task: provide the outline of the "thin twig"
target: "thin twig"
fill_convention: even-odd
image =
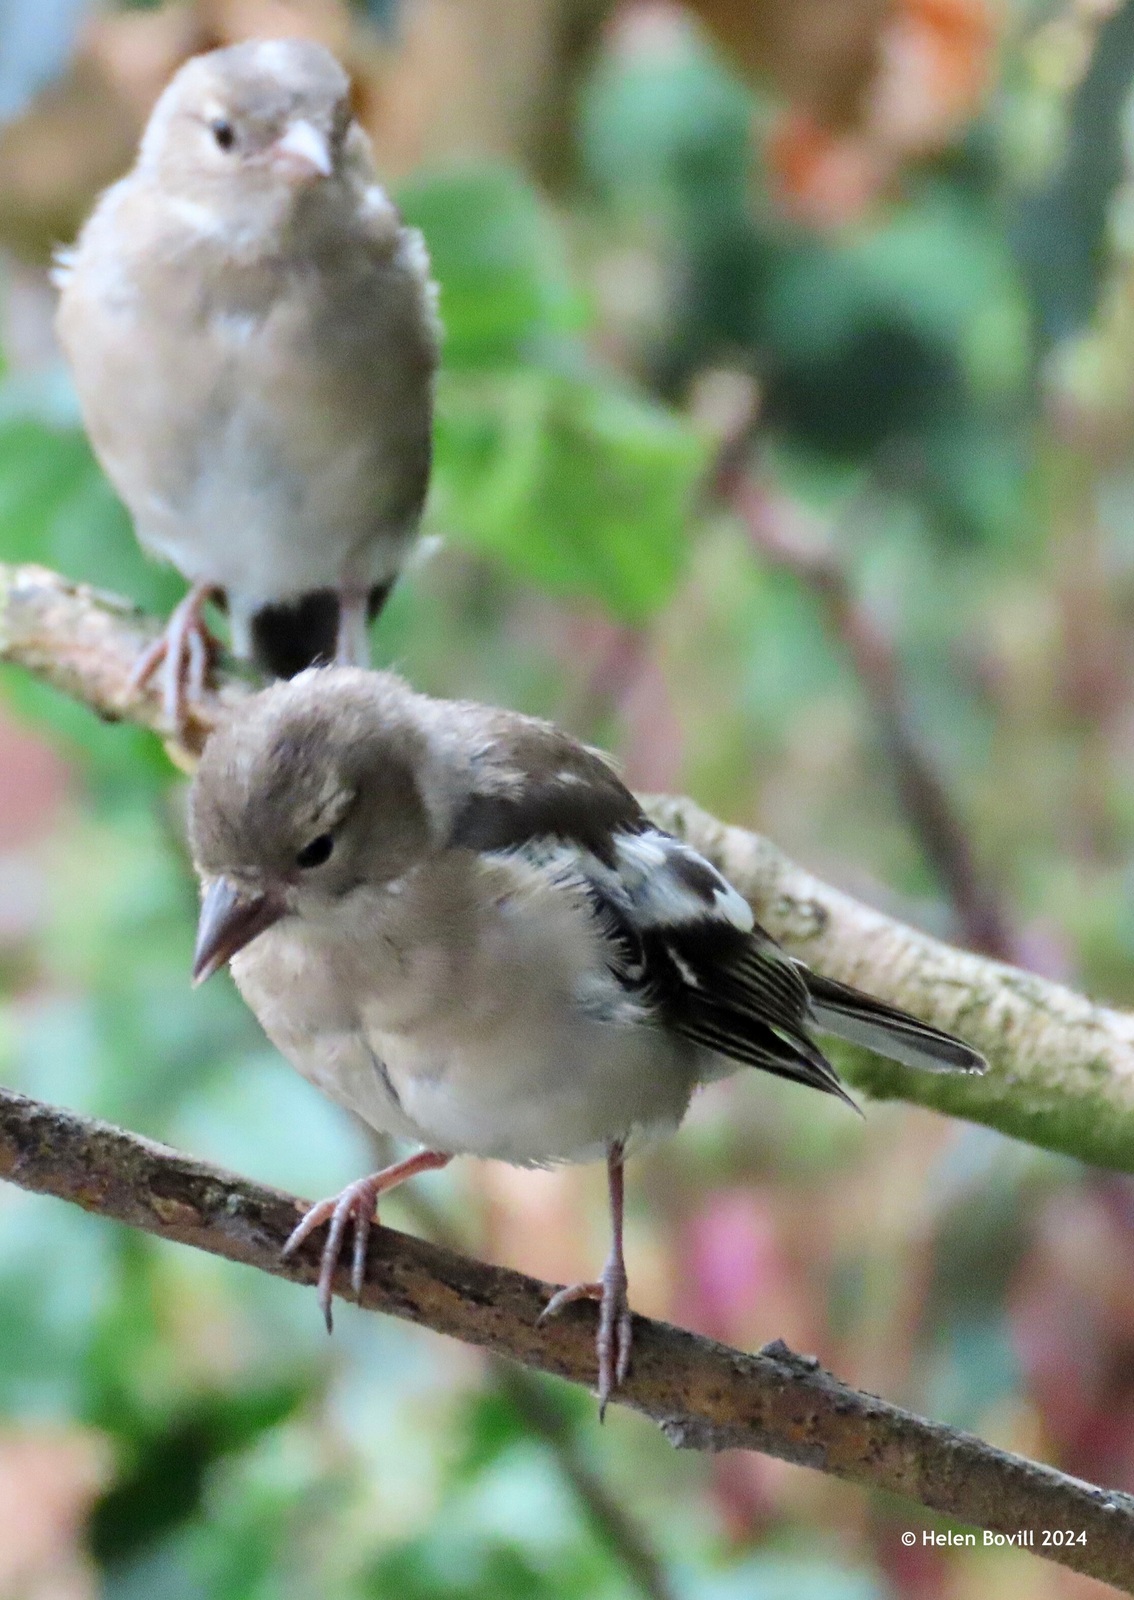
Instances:
[[[541,1383],[521,1367],[500,1358],[492,1358],[496,1382],[532,1433],[543,1440],[554,1455],[560,1470],[582,1512],[598,1536],[648,1600],[677,1600],[661,1561],[642,1526],[586,1460],[569,1423],[552,1402]]]
[[[852,582],[826,530],[796,502],[750,472],[737,451],[724,453],[716,478],[718,496],[739,516],[754,547],[764,559],[795,575],[819,600],[833,636],[841,641],[869,700],[892,763],[902,809],[951,901],[964,943],[1005,961],[1017,958],[1017,944],[1006,914],[980,872],[968,834],[940,773],[918,737],[904,690],[901,666],[894,642],[856,596]]]
[[[504,1357],[488,1357],[493,1381],[520,1417],[530,1433],[545,1443],[581,1512],[598,1537],[647,1600],[677,1600],[664,1566],[645,1529],[584,1457],[570,1421],[555,1404],[544,1381]],[[461,1250],[465,1243],[443,1213],[419,1188],[408,1184],[396,1192],[396,1205],[432,1240],[452,1250]]]
[[[1096,1487],[850,1388],[779,1342],[752,1356],[656,1321],[635,1317],[635,1367],[617,1400],[657,1422],[675,1446],[703,1450],[754,1449],[858,1483],[886,1490],[973,1525],[999,1532],[1035,1529],[1037,1552],[1134,1594],[1134,1496]],[[0,1089],[0,1179],[77,1203],[86,1210],[303,1284],[314,1284],[318,1271],[318,1241],[285,1263],[279,1253],[305,1203],[117,1129]],[[380,1227],[371,1236],[362,1304],[464,1340],[538,1370],[590,1386],[594,1376],[594,1308],[576,1306],[549,1325],[536,1322],[552,1286]],[[1086,1543],[1044,1548],[1042,1529],[1082,1530]],[[335,1281],[340,1294],[349,1288],[345,1271]]]

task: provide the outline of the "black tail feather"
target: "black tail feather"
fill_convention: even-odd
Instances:
[[[890,1059],[921,1070],[984,1073],[988,1063],[978,1051],[948,1033],[924,1023],[902,1011],[857,990],[805,968],[803,970],[818,1028],[845,1040],[862,1045]]]
[[[291,600],[263,607],[251,618],[251,639],[253,660],[264,673],[275,678],[290,678],[311,666],[330,663],[335,659],[339,619],[339,597],[332,588],[310,592]],[[382,609],[393,585],[389,581],[370,590],[368,607],[370,619],[374,619]]]

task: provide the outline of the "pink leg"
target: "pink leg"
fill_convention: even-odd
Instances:
[[[336,641],[335,663],[339,665],[350,665],[365,668],[370,666],[369,621],[369,597],[366,591],[344,589],[339,591],[339,618]]]
[[[364,1280],[367,1246],[379,1196],[419,1173],[445,1167],[452,1158],[451,1154],[424,1150],[348,1186],[338,1196],[321,1201],[308,1210],[285,1244],[281,1253],[285,1259],[292,1255],[318,1227],[329,1221],[328,1236],[322,1252],[318,1282],[318,1300],[329,1334],[333,1329],[332,1306],[333,1278],[340,1258],[346,1227],[352,1219],[354,1224],[351,1283],[356,1298],[360,1299]]]
[[[131,688],[139,688],[164,664],[162,679],[164,712],[171,726],[179,733],[184,729],[188,701],[203,692],[210,657],[215,647],[202,616],[205,603],[219,592],[212,584],[198,583],[193,585],[171,615],[164,631],[139,657],[131,673]]]
[[[601,1277],[597,1282],[583,1282],[558,1291],[549,1301],[539,1319],[555,1315],[567,1305],[584,1298],[599,1300],[599,1320],[596,1340],[600,1421],[604,1416],[611,1394],[625,1382],[629,1369],[632,1344],[632,1320],[628,1302],[628,1287],[623,1244],[624,1192],[624,1149],[622,1141],[615,1141],[608,1150],[608,1175],[613,1244]]]

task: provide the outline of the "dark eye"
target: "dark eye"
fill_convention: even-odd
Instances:
[[[236,134],[233,125],[225,119],[216,119],[210,123],[210,128],[216,143],[221,150],[228,151],[232,149],[236,140]]]
[[[300,869],[307,870],[321,866],[331,857],[334,846],[333,836],[328,832],[316,837],[296,854],[296,864]]]

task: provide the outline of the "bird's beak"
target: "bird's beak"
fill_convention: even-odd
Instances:
[[[286,908],[281,899],[269,893],[244,894],[222,875],[209,886],[202,900],[192,974],[194,986],[202,983],[260,934],[270,927],[284,915]]]
[[[333,166],[328,140],[310,121],[299,119],[290,124],[285,132],[271,147],[271,157],[274,166],[292,180],[298,183],[311,182],[318,178],[330,176]]]

